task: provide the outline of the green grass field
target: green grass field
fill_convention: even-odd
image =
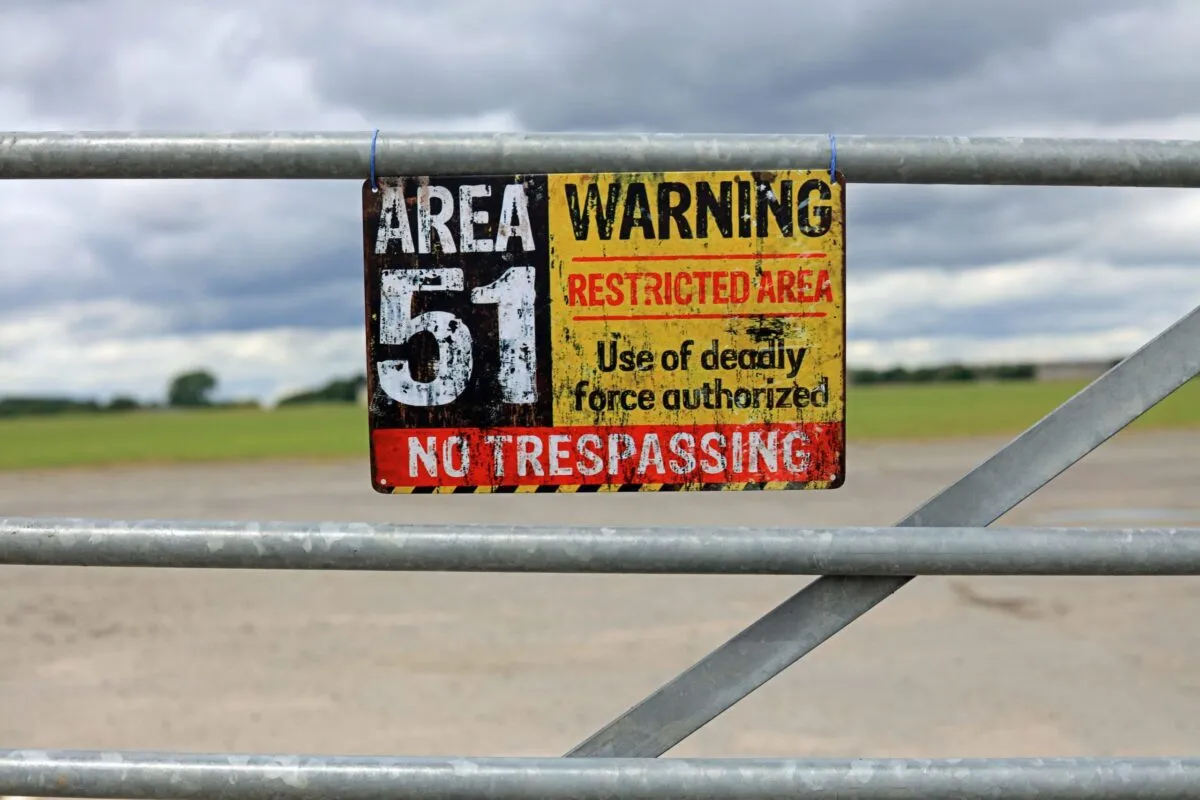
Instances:
[[[265,459],[271,458],[320,459],[335,457],[367,457],[366,410],[357,406],[310,406],[271,411],[233,410],[142,412],[0,419],[0,469],[52,468],[108,464]],[[1082,382],[1023,383],[871,387],[851,387],[848,397],[848,435],[850,442],[883,439],[931,439],[977,435],[1012,435],[1020,432],[1083,387]],[[1200,381],[1190,382],[1134,424],[1135,429],[1200,427]]]

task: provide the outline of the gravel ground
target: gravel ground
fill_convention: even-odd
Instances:
[[[0,567],[0,736],[6,747],[138,749],[417,755],[559,755],[800,587],[808,578],[293,573]],[[675,756],[965,756],[1180,755],[1200,753],[1200,581],[1190,578],[920,578],[670,753]],[[805,493],[448,496],[384,497],[370,491],[365,463],[283,463],[0,474],[0,515],[430,522],[495,522],[625,524],[891,524],[987,456],[1002,439],[931,444],[875,444],[851,448],[843,490]],[[1200,526],[1200,433],[1121,435],[1002,520],[999,524]]]

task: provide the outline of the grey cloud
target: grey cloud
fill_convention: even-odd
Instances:
[[[235,289],[223,286],[214,286],[207,296],[212,299],[200,306],[186,302],[180,302],[175,312],[174,330],[183,333],[203,332],[213,330],[241,331],[289,326],[323,329],[343,328],[363,324],[363,289],[361,264],[354,264],[348,269],[330,270],[328,260],[315,257],[297,262],[288,277],[292,279],[286,291],[281,291],[280,277],[248,279]]]
[[[910,267],[962,270],[1033,259],[1072,258],[1100,264],[1118,264],[1132,269],[1200,263],[1200,237],[1161,237],[1146,233],[1145,226],[1154,216],[1176,214],[1177,202],[1188,196],[1190,190],[1093,187],[925,186],[851,186],[847,190],[848,259],[855,270],[871,272]]]
[[[1191,87],[1200,75],[1200,63],[1177,57],[1191,51],[1185,23],[1172,25],[1163,13],[1193,14],[1186,3],[1140,3],[1135,14],[1157,20],[1154,49],[1123,39],[1120,27],[1103,23],[1130,8],[1117,0],[1020,0],[962,3],[955,0],[898,0],[838,3],[767,0],[757,3],[642,3],[617,14],[607,3],[516,2],[340,3],[336,15],[319,5],[179,1],[152,15],[138,2],[59,4],[48,10],[28,5],[16,22],[47,43],[4,67],[29,87],[33,111],[52,115],[102,113],[120,103],[144,127],[170,128],[204,123],[198,113],[230,86],[217,80],[180,86],[192,98],[152,91],[153,103],[130,103],[129,85],[152,86],[155,75],[131,76],[141,51],[165,40],[178,41],[177,63],[144,60],[146,68],[167,72],[160,80],[173,83],[188,72],[187,57],[202,55],[230,81],[265,61],[300,60],[311,70],[324,103],[384,118],[399,112],[415,116],[468,114],[511,107],[531,129],[624,129],[752,131],[958,132],[1026,117],[1115,121],[1197,107]],[[1055,46],[1066,46],[1084,36],[1087,54],[1102,53],[1083,75],[1054,60]],[[1141,77],[1148,68],[1156,77],[1151,86]],[[1067,71],[1068,85],[1054,76]]]
[[[1096,208],[1105,202],[1095,194],[1057,187],[1048,192],[1020,187],[962,187],[850,186],[847,193],[848,259],[856,270],[872,272],[911,267],[965,269],[1034,258],[1047,258],[1069,254],[1096,215]],[[870,236],[852,235],[859,231],[870,231]]]
[[[1200,7],[1188,2],[1121,3],[1114,0],[971,2],[929,0],[706,2],[612,4],[538,0],[423,3],[349,0],[336,5],[182,0],[168,4],[26,0],[5,5],[0,33],[0,99],[18,94],[30,113],[54,127],[159,129],[321,128],[343,119],[394,121],[455,118],[509,110],[530,129],[964,134],[991,128],[1166,120],[1200,110],[1200,60],[1194,56]],[[321,329],[361,326],[361,235],[356,184],[254,183],[178,186],[178,200],[63,184],[50,188],[79,243],[103,268],[87,274],[60,267],[69,280],[14,276],[6,261],[0,311],[52,309],[56,303],[123,297],[166,314],[168,330],[191,333],[295,325]],[[848,260],[852,276],[922,268],[965,270],[1036,258],[1069,258],[1139,268],[1200,262],[1200,238],[1127,236],[1121,225],[1179,193],[1067,188],[862,186],[850,174]],[[927,335],[968,332],[990,335],[1095,329],[1121,324],[1110,297],[1086,293],[1076,297],[852,323],[850,336]],[[1134,313],[1148,315],[1163,298],[1147,291]],[[19,193],[0,183],[0,205],[21,203]],[[72,200],[79,191],[93,202],[90,221]]]
[[[454,112],[500,102],[511,102],[524,121],[535,129],[613,129],[631,125],[658,130],[923,132],[1000,124],[1033,110],[1042,115],[1070,94],[1076,107],[1060,114],[1066,119],[1082,102],[1120,114],[1122,96],[1156,95],[1155,87],[1113,85],[1130,71],[1119,59],[1093,69],[1105,92],[1061,92],[1045,63],[1047,49],[1061,38],[1090,31],[1098,51],[1120,42],[1118,33],[1088,26],[1129,4],[1114,2],[971,2],[923,0],[839,4],[839,12],[829,13],[833,4],[772,0],[755,4],[698,4],[686,15],[676,3],[641,4],[635,13],[613,13],[603,4],[578,5],[574,12],[552,12],[548,3],[518,3],[502,22],[479,12],[473,20],[460,19],[464,4],[450,4],[445,17],[459,20],[454,27],[415,24],[398,10],[381,16],[370,29],[353,25],[349,14],[338,29],[350,45],[319,65],[316,75],[328,100],[352,99],[358,106],[380,112],[397,107]],[[495,26],[480,48],[462,46],[481,26]],[[1196,77],[1197,69],[1174,63],[1180,86]],[[1154,3],[1139,6],[1141,13],[1170,9],[1172,4]],[[387,43],[407,57],[389,59]],[[1020,80],[991,80],[1016,70]]]
[[[1089,293],[1079,295],[1061,294],[967,308],[929,309],[880,320],[864,319],[851,321],[848,327],[848,336],[875,339],[906,337],[935,337],[944,335],[949,331],[967,333],[979,339],[1013,338],[1049,331],[1062,335],[1077,333],[1098,333],[1136,323],[1145,323],[1164,328],[1190,310],[1200,298],[1200,292],[1167,300],[1143,296],[1119,296],[1116,292]]]
[[[57,266],[27,274],[0,296],[0,313],[6,308],[31,311],[61,303],[121,297],[169,314],[172,330],[243,330],[283,323],[322,328],[352,325],[361,321],[362,242],[357,189],[340,184],[287,182],[239,184],[231,197],[228,187],[175,182],[150,186],[142,196],[126,198],[97,182],[83,192],[67,183],[42,187],[43,195],[59,200],[62,215],[81,214],[75,240],[61,247]],[[104,266],[97,274],[72,274],[71,265],[86,256]],[[55,236],[62,218],[55,216],[31,234],[42,238]],[[20,202],[16,186],[0,184],[0,202]]]

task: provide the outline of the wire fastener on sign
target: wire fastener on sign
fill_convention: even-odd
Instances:
[[[834,134],[830,133],[828,136],[830,145],[831,156],[830,157],[830,167],[829,169],[831,181],[836,179],[837,151],[836,144],[836,138]]]

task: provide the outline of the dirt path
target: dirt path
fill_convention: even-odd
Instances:
[[[0,567],[0,739],[13,747],[174,749],[363,754],[559,755],[808,581],[783,578],[353,574],[48,569]],[[671,755],[858,756],[1184,755],[1200,751],[1200,586],[1196,579],[920,579],[679,747]],[[370,492],[363,463],[247,465],[0,474],[0,515],[470,522],[891,524],[1004,443],[991,440],[930,445],[881,444],[851,448],[846,488],[826,493],[382,497]],[[1009,516],[1000,524],[1200,526],[1200,433],[1120,436]]]

